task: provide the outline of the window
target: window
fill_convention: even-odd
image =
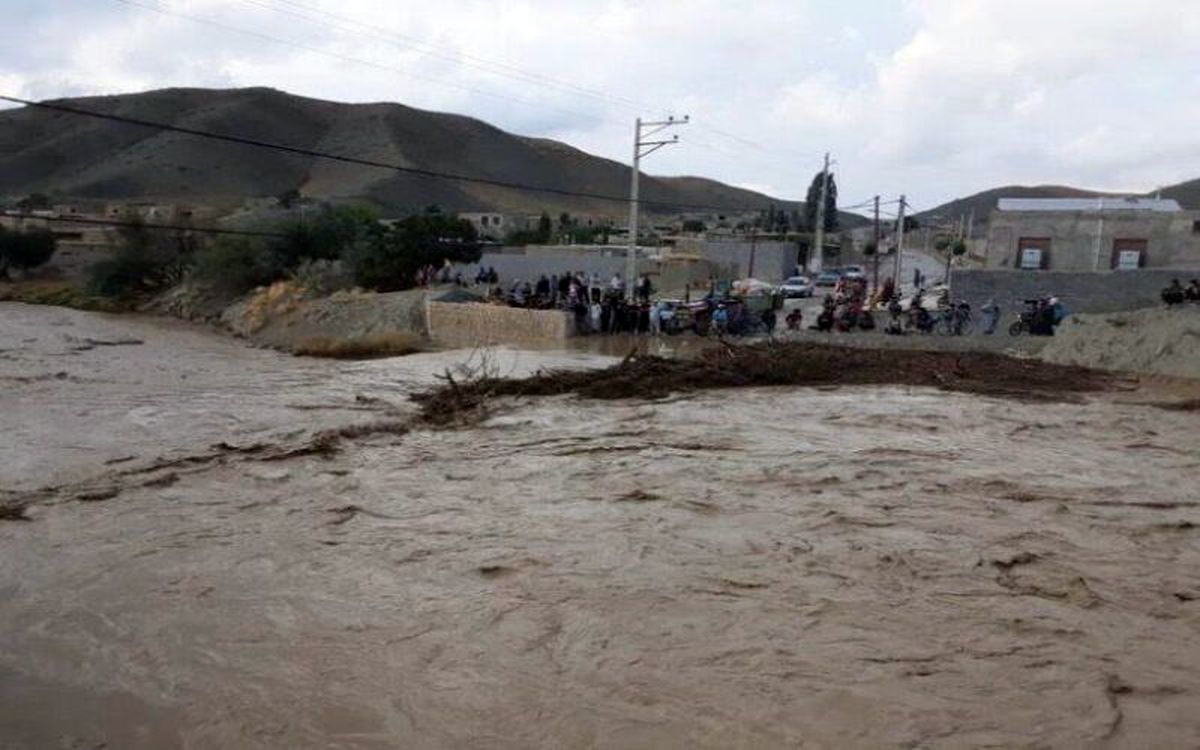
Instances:
[[[1018,243],[1018,250],[1017,267],[1023,270],[1041,270],[1049,267],[1050,238],[1021,238]]]
[[[1119,239],[1114,239],[1111,266],[1114,270],[1136,270],[1146,265],[1146,259],[1147,241],[1143,239]]]
[[[481,226],[487,227],[489,224],[489,217],[487,216],[482,216],[480,222],[481,220]]]
[[[1200,234],[1200,219],[1193,222],[1192,230],[1193,234]]]

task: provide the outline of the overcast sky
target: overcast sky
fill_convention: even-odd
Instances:
[[[634,116],[690,115],[694,123],[680,130],[681,144],[654,154],[644,167],[654,174],[700,174],[788,198],[801,198],[826,149],[833,152],[843,204],[906,192],[918,209],[1005,183],[1056,183],[1135,192],[1200,176],[1200,0],[745,0],[37,0],[3,0],[6,22],[0,29],[0,92],[34,98],[137,91],[168,86],[265,86],[338,101],[389,101],[475,116],[517,133],[560,139],[597,154],[628,161]]]

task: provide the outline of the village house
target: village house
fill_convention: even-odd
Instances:
[[[1106,197],[1077,199],[1000,199],[990,218],[985,253],[985,266],[990,269],[1073,271],[1122,271],[1149,268],[1200,268],[1200,212],[1183,210],[1175,200],[1131,197]]]

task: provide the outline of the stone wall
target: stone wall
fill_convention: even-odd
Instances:
[[[532,310],[480,303],[451,303],[430,301],[427,306],[427,320],[429,336],[434,342],[445,346],[467,348],[500,344],[525,345],[545,345],[563,341],[574,333],[573,318],[565,312],[550,310]]]
[[[1007,315],[1023,309],[1023,300],[1048,295],[1057,296],[1072,312],[1117,312],[1161,305],[1160,291],[1176,277],[1186,284],[1188,280],[1200,275],[1200,271],[1149,269],[1118,272],[1114,271],[1086,272],[989,270],[969,270],[955,269],[952,275],[953,296],[966,300],[976,307],[993,297]]]

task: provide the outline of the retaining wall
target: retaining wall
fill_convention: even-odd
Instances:
[[[1160,291],[1176,278],[1185,284],[1200,273],[1195,270],[1146,269],[1131,271],[1078,272],[954,269],[951,278],[954,296],[964,299],[977,307],[989,299],[995,299],[1006,314],[1023,309],[1023,300],[1043,296],[1056,295],[1073,313],[1101,313],[1125,311],[1161,305]]]
[[[563,341],[574,333],[573,317],[564,312],[553,310],[532,310],[480,303],[451,303],[430,301],[427,306],[427,319],[429,336],[434,342],[445,346],[467,348],[500,344],[525,345],[551,344]]]

